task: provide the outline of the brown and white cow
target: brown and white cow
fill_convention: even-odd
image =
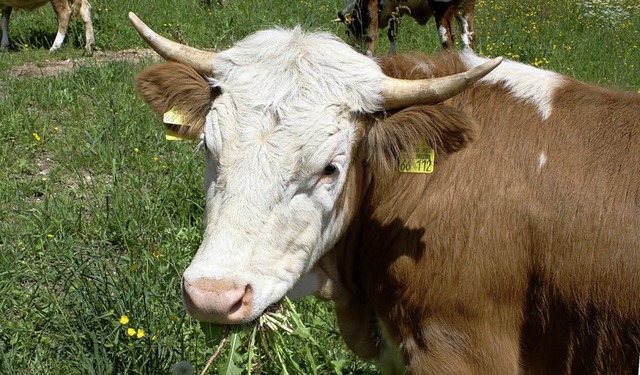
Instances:
[[[91,14],[91,6],[87,0],[0,0],[0,8],[2,11],[2,17],[0,21],[0,28],[2,32],[2,38],[0,42],[0,50],[6,50],[9,45],[9,38],[8,25],[11,12],[13,8],[20,9],[34,9],[44,5],[50,2],[57,16],[58,22],[58,30],[54,42],[50,49],[51,52],[57,50],[62,44],[65,38],[69,22],[73,14],[78,14],[82,19],[85,24],[86,32],[86,38],[85,49],[90,51],[94,43],[94,35]]]
[[[148,67],[136,77],[137,88],[156,113],[179,112],[183,119],[167,122],[169,129],[206,145],[206,214],[203,242],[183,276],[182,289],[187,312],[199,320],[217,323],[244,323],[257,318],[265,308],[285,295],[312,293],[335,301],[341,332],[348,345],[359,355],[378,358],[387,372],[422,374],[487,374],[630,373],[637,370],[640,334],[640,134],[640,95],[602,88],[516,62],[489,61],[468,51],[433,57],[417,54],[370,59],[329,34],[280,29],[257,32],[217,55],[167,41],[129,15],[141,34],[169,63]],[[432,174],[400,173],[399,163],[427,144],[435,154]],[[466,86],[490,71],[486,76],[462,92]]]
[[[390,43],[390,53],[395,53],[395,42],[398,29],[399,18],[404,15],[409,15],[422,25],[426,24],[430,18],[434,17],[440,40],[443,49],[451,49],[455,42],[455,31],[453,25],[454,16],[458,21],[463,45],[473,49],[475,44],[475,34],[473,21],[475,8],[475,0],[356,0],[347,8],[351,11],[346,15],[342,12],[338,13],[339,19],[347,26],[347,33],[357,46],[363,49],[366,42],[366,53],[372,56],[375,52],[375,46],[379,29],[388,27],[388,36]]]

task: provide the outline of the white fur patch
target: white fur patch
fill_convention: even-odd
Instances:
[[[541,173],[542,169],[545,165],[547,161],[547,157],[544,152],[541,152],[538,159],[537,172],[539,174]]]
[[[557,73],[540,69],[529,65],[509,60],[504,60],[500,65],[479,81],[491,84],[504,84],[507,89],[516,97],[527,101],[535,105],[544,121],[551,115],[553,108],[553,97],[556,90],[564,84],[564,77]],[[460,55],[468,69],[488,61],[488,59],[474,54],[471,50],[465,49]]]
[[[463,42],[465,46],[470,46],[471,42],[471,38],[468,20],[464,18],[463,17],[461,21],[462,27],[462,33],[461,37]]]
[[[65,39],[65,35],[64,31],[63,33],[58,32],[54,40],[54,42],[51,48],[50,47],[50,51],[54,51],[60,48]]]
[[[445,43],[448,39],[448,35],[447,30],[444,26],[440,26],[438,29],[439,34],[441,41],[441,43]]]

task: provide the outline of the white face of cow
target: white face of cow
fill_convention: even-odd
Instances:
[[[217,323],[239,323],[255,319],[271,304],[283,297],[308,273],[319,258],[334,245],[344,231],[346,207],[336,206],[344,186],[356,136],[356,114],[379,110],[382,74],[375,61],[359,54],[331,35],[319,33],[308,34],[296,29],[264,31],[253,35],[218,56],[214,62],[212,83],[222,90],[207,116],[203,135],[207,150],[205,186],[206,196],[206,216],[203,242],[183,277],[183,295],[188,311],[199,320]]]

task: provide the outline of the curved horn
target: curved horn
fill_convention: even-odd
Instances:
[[[205,51],[177,43],[161,36],[155,32],[137,17],[133,12],[129,12],[128,16],[130,21],[145,41],[161,56],[166,60],[182,63],[193,68],[200,74],[209,76],[212,75],[212,70],[213,60],[217,54],[213,52]]]
[[[503,58],[499,57],[475,67],[465,72],[443,77],[419,80],[406,80],[387,77],[383,80],[383,93],[384,103],[383,105],[385,109],[397,109],[420,104],[433,104],[441,102],[458,94],[463,91],[475,82],[490,72],[502,62]]]

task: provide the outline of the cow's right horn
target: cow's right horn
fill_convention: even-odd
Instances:
[[[413,105],[439,103],[460,93],[490,72],[502,62],[502,57],[498,57],[483,64],[475,67],[465,72],[443,77],[418,80],[408,80],[386,77],[383,81],[383,93],[384,103],[383,105],[385,109],[395,109],[404,108]]]
[[[130,21],[145,41],[161,56],[166,60],[182,63],[191,67],[201,74],[208,76],[212,75],[213,60],[217,54],[213,52],[205,51],[177,43],[161,36],[155,32],[136,16],[133,12],[129,12],[128,16]]]

